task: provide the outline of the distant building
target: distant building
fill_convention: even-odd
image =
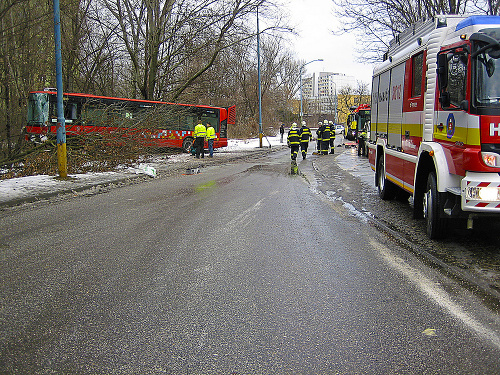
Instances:
[[[314,126],[317,122],[325,119],[334,121],[338,123],[345,123],[347,115],[350,111],[350,106],[357,105],[370,102],[370,94],[360,96],[354,93],[358,86],[358,83],[355,77],[346,75],[341,73],[325,72],[321,72],[317,74],[314,73],[306,77],[302,77],[303,117],[310,124]],[[347,86],[351,86],[350,94],[346,95],[341,95],[342,89]],[[299,101],[293,105],[293,113],[299,115]]]
[[[317,96],[317,88],[315,76],[315,73],[313,73],[312,76],[302,78],[302,92],[303,98],[311,98]]]
[[[318,79],[318,96],[321,97],[335,96],[343,87],[349,86],[354,89],[357,84],[355,77],[346,75],[341,73],[321,72],[320,71]]]
[[[315,73],[308,77],[302,79],[302,95],[305,102],[304,112],[310,115],[314,114],[325,115],[334,121],[338,120],[338,96],[342,88],[349,86],[354,89],[357,84],[355,77],[346,75],[341,73],[325,72],[320,72],[317,77]]]
[[[357,84],[355,77],[346,75],[341,73],[324,72],[320,72],[317,78],[315,72],[310,76],[302,78],[302,92],[303,98],[310,99],[320,97],[335,96],[336,92],[338,93],[343,87],[350,86],[354,89]]]

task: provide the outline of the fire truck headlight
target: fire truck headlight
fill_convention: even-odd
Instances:
[[[481,200],[488,201],[495,201],[499,200],[499,189],[496,187],[481,187],[479,191],[479,197]]]
[[[499,155],[495,153],[485,152],[483,152],[481,153],[483,161],[487,166],[494,167],[500,167],[500,155]]]
[[[467,199],[486,201],[500,201],[500,189],[497,187],[468,187],[466,193]]]

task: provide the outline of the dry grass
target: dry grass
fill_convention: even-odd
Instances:
[[[110,171],[120,167],[132,166],[145,156],[161,153],[172,154],[182,152],[181,150],[159,148],[145,145],[130,137],[113,135],[87,134],[67,139],[67,168],[69,174]],[[34,175],[58,175],[57,150],[55,139],[49,139],[42,144],[36,144],[29,142],[24,142],[19,151],[15,156],[0,162],[0,179],[4,179]]]

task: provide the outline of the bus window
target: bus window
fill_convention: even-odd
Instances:
[[[66,103],[64,114],[66,120],[76,120],[77,118],[77,107],[76,103]]]
[[[179,109],[174,106],[170,105],[163,105],[158,108],[158,116],[161,120],[160,128],[170,130],[183,130],[180,126]]]
[[[180,116],[179,126],[180,124],[180,130],[193,131],[198,120],[196,115],[194,114],[185,114],[185,113]]]
[[[365,128],[365,126],[366,122],[370,120],[370,111],[364,110],[360,110],[359,113],[359,119],[358,130]]]
[[[83,125],[92,126],[96,126],[100,125],[102,126],[103,119],[105,115],[105,114],[104,110],[89,105],[84,107],[82,110],[81,120]]]
[[[209,123],[210,123],[217,133],[218,131],[219,133],[219,118],[218,113],[214,112],[216,111],[210,110],[212,111],[207,111],[203,113],[202,113],[201,117],[202,121],[205,126]]]

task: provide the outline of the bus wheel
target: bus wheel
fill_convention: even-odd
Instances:
[[[189,153],[191,152],[191,148],[193,144],[193,138],[189,137],[188,137],[183,140],[182,147],[185,152]]]
[[[447,221],[445,218],[440,217],[440,215],[442,196],[437,189],[437,180],[435,172],[430,172],[428,176],[426,188],[423,198],[423,215],[426,221],[426,231],[429,238],[434,239],[442,238],[445,234]]]
[[[378,191],[379,197],[383,200],[390,200],[395,197],[396,189],[395,185],[391,182],[386,179],[385,174],[385,170],[384,159],[382,155],[378,161],[377,175],[378,183]]]

